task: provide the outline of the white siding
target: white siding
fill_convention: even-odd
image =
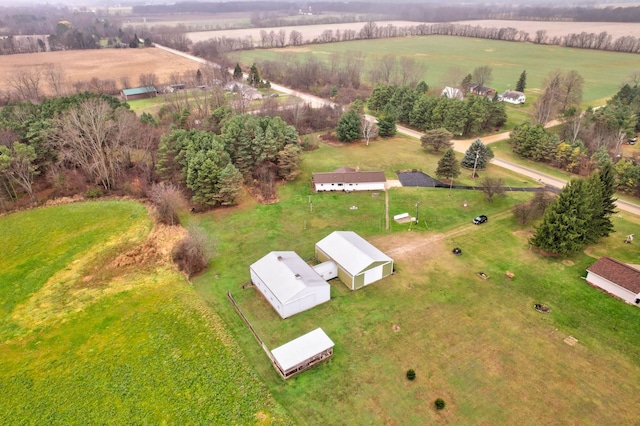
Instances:
[[[628,290],[617,285],[610,281],[603,278],[598,275],[588,271],[587,276],[587,280],[589,283],[601,288],[606,291],[622,299],[626,302],[635,305],[635,300],[640,296]]]

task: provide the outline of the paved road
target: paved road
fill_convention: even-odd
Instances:
[[[496,165],[510,170],[533,179],[541,183],[557,189],[563,188],[567,183],[565,180],[559,179],[537,171],[502,159],[494,158],[490,162]],[[338,106],[334,103],[322,98],[294,90],[287,87],[271,83],[271,86],[274,90],[297,97],[310,104],[315,108],[325,105]],[[219,65],[186,53],[172,49],[156,44],[155,47],[166,51],[200,63],[207,64],[218,67]],[[615,203],[619,209],[635,214],[640,216],[640,205],[620,200]],[[488,144],[508,139],[509,137],[509,132],[501,133],[482,138],[483,143]],[[397,129],[399,133],[420,139],[423,133],[398,124]],[[475,139],[469,139],[467,140],[453,140],[455,150],[464,153]],[[550,127],[560,123],[557,121],[552,121],[545,126]],[[376,121],[375,117],[368,115],[365,117],[371,121]]]

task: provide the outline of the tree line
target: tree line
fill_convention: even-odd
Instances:
[[[625,84],[602,108],[587,108],[584,112],[578,108],[581,97],[581,77],[574,72],[564,73],[552,72],[549,77],[541,95],[536,102],[531,122],[517,125],[510,135],[510,141],[513,152],[524,158],[547,163],[564,170],[578,174],[587,175],[607,162],[614,160],[615,186],[618,190],[640,195],[640,158],[625,158],[621,153],[621,146],[640,129],[640,88],[637,83]],[[544,128],[548,118],[559,114],[561,121],[560,132],[550,132]],[[578,90],[572,94],[566,91]]]
[[[393,111],[396,115],[399,122],[412,126],[423,131],[441,128],[445,128],[454,135],[459,136],[475,135],[494,130],[503,125],[507,118],[504,104],[479,95],[469,95],[462,99],[431,95],[426,92],[426,87],[424,83],[414,89],[407,86],[393,86],[381,84],[376,85],[367,101],[367,106],[372,112],[377,113]]]
[[[216,108],[200,122],[184,119],[190,115],[188,106],[170,115],[154,117],[145,113],[139,117],[123,102],[110,96],[90,93],[44,99],[41,103],[21,102],[11,103],[0,110],[0,203],[4,209],[18,202],[35,202],[38,191],[48,188],[51,196],[82,194],[91,197],[113,192],[145,196],[156,183],[163,182],[176,187],[191,199],[192,204],[199,209],[234,204],[241,187],[248,188],[257,198],[268,201],[276,197],[275,185],[279,182],[293,179],[298,174],[302,147],[297,130],[278,117],[234,113],[228,104]]]

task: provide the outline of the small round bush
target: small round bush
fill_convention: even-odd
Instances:
[[[406,376],[408,380],[414,380],[416,378],[416,374],[414,370],[413,369],[410,369],[406,372]]]
[[[441,410],[445,408],[445,401],[441,398],[437,398],[435,401],[435,406],[437,410]]]

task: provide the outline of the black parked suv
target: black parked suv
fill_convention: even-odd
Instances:
[[[487,222],[488,219],[486,215],[481,215],[473,219],[473,224],[477,225],[480,224]]]

